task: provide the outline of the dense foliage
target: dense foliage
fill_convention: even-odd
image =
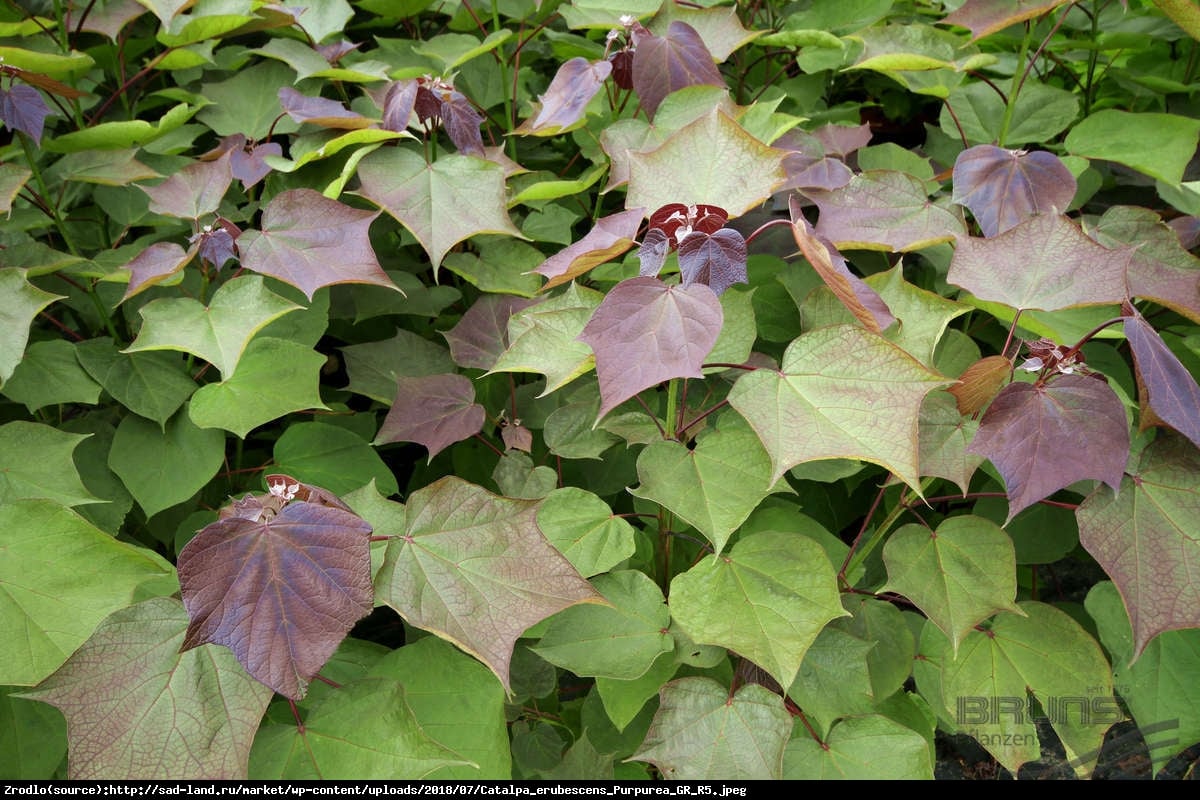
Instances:
[[[5,0],[0,14],[0,772],[19,778],[931,778],[949,742],[971,742],[1014,775],[1059,752],[1069,775],[1092,776],[1108,739],[1135,743],[1155,775],[1200,739],[1200,266],[1199,12],[1186,0],[744,2],[656,0]]]

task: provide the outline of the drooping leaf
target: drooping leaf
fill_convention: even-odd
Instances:
[[[154,186],[140,186],[150,199],[149,208],[151,212],[179,218],[195,220],[213,213],[217,210],[233,179],[229,155],[223,155],[215,160],[195,162],[174,173],[164,181]]]
[[[960,382],[947,390],[955,397],[958,412],[964,416],[971,416],[982,410],[990,403],[1009,380],[1014,368],[1011,360],[1001,355],[991,355],[974,362],[958,377]]]
[[[514,130],[514,133],[543,136],[555,135],[567,132],[582,125],[587,105],[599,91],[612,71],[612,63],[606,60],[590,61],[580,56],[568,60],[559,67],[545,94],[540,95],[536,114]]]
[[[1101,582],[1092,587],[1086,598],[1085,607],[1097,626],[1100,640],[1109,653],[1113,666],[1114,684],[1137,724],[1140,735],[1145,739],[1149,756],[1153,764],[1152,774],[1157,775],[1168,762],[1182,750],[1200,739],[1200,706],[1194,693],[1194,676],[1200,667],[1200,631],[1194,629],[1163,632],[1151,641],[1144,651],[1136,657],[1133,647],[1133,632],[1119,593],[1111,582]]]
[[[243,265],[247,268],[277,278],[298,288],[311,300],[318,287],[344,283],[367,284],[396,288],[378,263],[367,231],[378,213],[355,209],[332,200],[311,189],[291,189],[275,195],[266,208],[259,231],[246,231],[239,241]]]
[[[436,271],[445,255],[455,244],[480,233],[504,234],[522,237],[507,215],[504,168],[494,162],[463,155],[447,155],[430,164],[417,152],[399,148],[385,148],[372,153],[360,162],[358,172],[361,182],[360,194],[385,211],[408,229],[427,252]]]
[[[1011,538],[998,526],[980,517],[965,515],[945,519],[934,532],[919,524],[908,524],[895,531],[884,544],[883,557],[889,577],[881,591],[895,591],[911,600],[951,641],[953,652],[976,624],[1001,611],[1021,613],[1015,604],[1016,588],[1016,562]]]
[[[1142,424],[1143,429],[1150,424],[1166,424],[1184,435],[1200,448],[1200,386],[1188,370],[1171,351],[1151,325],[1137,312],[1125,318],[1124,331],[1131,347],[1143,407]]]
[[[953,200],[971,210],[985,237],[995,236],[1034,216],[1065,211],[1070,205],[1077,188],[1075,178],[1057,156],[1047,151],[1029,152],[999,148],[992,145],[978,145],[961,152],[955,162],[953,173]]]
[[[695,231],[680,243],[678,251],[679,264],[684,286],[700,283],[708,286],[719,296],[730,286],[736,283],[749,283],[746,269],[747,249],[744,237],[733,228],[723,228],[710,235],[702,231]]]
[[[514,313],[508,320],[508,348],[500,355],[489,372],[533,372],[546,375],[546,388],[542,395],[550,393],[590,370],[594,364],[592,349],[578,338],[603,300],[602,293],[572,283],[565,291],[536,305]]]
[[[0,504],[0,547],[6,555],[0,561],[0,585],[6,587],[0,597],[0,631],[7,645],[0,650],[0,685],[33,686],[52,673],[88,638],[106,615],[130,605],[136,597],[167,595],[176,590],[172,565],[152,551],[120,541],[90,524],[73,511],[51,500],[12,500]]]
[[[442,333],[449,347],[454,363],[463,368],[490,370],[509,345],[508,322],[512,315],[532,306],[536,301],[505,295],[484,294],[477,299],[453,328]]]
[[[46,292],[28,282],[25,270],[16,268],[0,269],[0,330],[5,331],[0,338],[0,384],[9,379],[14,369],[21,360],[28,338],[30,325],[39,312],[51,303],[65,297]]]
[[[632,65],[633,87],[643,108],[651,119],[666,96],[679,89],[697,85],[725,86],[725,82],[715,64],[712,55],[695,29],[685,22],[675,21],[669,24],[666,36],[656,36],[646,31],[638,37]]]
[[[1129,246],[1135,247],[1128,269],[1127,277],[1130,296],[1149,299],[1166,306],[1200,323],[1200,259],[1190,253],[1175,231],[1155,212],[1145,208],[1125,206],[1112,206],[1107,209],[1100,219],[1087,230],[1101,245],[1113,249]]]
[[[579,336],[594,352],[602,399],[600,417],[641,391],[673,378],[702,377],[701,366],[717,339],[723,319],[720,301],[707,285],[670,286],[655,278],[635,277],[621,282],[608,293]]]
[[[397,382],[396,397],[374,441],[375,445],[405,441],[418,442],[427,448],[430,460],[449,445],[481,432],[486,416],[486,410],[475,401],[475,389],[469,378],[456,374],[441,374],[418,377],[400,377]]]
[[[180,653],[188,616],[177,599],[162,597],[120,609],[103,621],[89,639],[55,672],[25,696],[54,705],[67,717],[69,745],[68,774],[70,780],[245,779],[251,745],[272,692],[249,676],[229,653],[222,648],[208,647]],[[106,692],[96,693],[97,684],[108,687]]]
[[[373,121],[357,113],[347,109],[340,102],[320,97],[306,96],[293,88],[285,86],[278,90],[279,100],[284,112],[297,123],[311,123],[324,128],[347,129],[351,130],[365,128],[371,125]]]
[[[376,578],[376,597],[400,613],[409,623],[435,633],[483,661],[510,692],[509,668],[516,640],[533,624],[577,602],[603,602],[601,597],[542,535],[536,523],[536,502],[499,497],[451,475],[413,493],[408,500],[405,533],[389,541],[384,564]]]
[[[972,41],[980,39],[1019,23],[1039,17],[1068,2],[1068,0],[1030,0],[1015,5],[1004,0],[968,0],[941,20],[943,24],[963,26],[972,32]]]
[[[791,731],[790,717],[780,697],[757,684],[745,684],[734,693],[708,677],[687,677],[671,681],[661,688],[659,707],[644,741],[631,759],[653,763],[665,778],[672,780],[778,780],[782,778],[783,752]]]
[[[1179,436],[1162,434],[1144,450],[1134,472],[1122,482],[1116,495],[1100,486],[1076,510],[1081,543],[1117,585],[1133,628],[1132,658],[1140,656],[1154,637],[1165,631],[1200,627],[1200,590],[1194,577],[1200,566],[1200,547],[1194,534],[1194,521],[1200,507],[1200,494],[1197,490],[1200,461],[1195,448]]]
[[[590,270],[619,256],[632,246],[645,212],[644,208],[637,207],[600,218],[584,237],[553,256],[548,258],[533,271],[549,279],[542,289],[544,291],[572,280]]]
[[[951,381],[931,371],[891,343],[857,326],[836,325],[814,330],[796,339],[786,350],[779,370],[760,369],[741,376],[729,393],[729,403],[749,421],[773,459],[773,480],[799,463],[830,458],[858,458],[882,465],[914,488],[918,485],[917,439],[919,412],[925,394]]]
[[[753,661],[783,686],[790,686],[809,647],[830,620],[847,615],[838,597],[834,571],[823,549],[813,540],[789,532],[763,531],[740,538],[727,555],[713,555],[672,581],[670,596],[672,617],[695,642],[726,647]]]
[[[629,172],[626,207],[652,209],[678,203],[686,205],[706,204],[723,208],[730,217],[737,217],[756,207],[769,197],[788,178],[782,162],[786,152],[768,146],[749,134],[722,109],[715,107],[671,134],[662,145],[650,150],[627,153]]]
[[[771,467],[770,457],[754,432],[736,414],[719,420],[719,428],[708,428],[697,437],[694,448],[669,440],[654,441],[639,454],[637,463],[640,486],[629,491],[634,495],[655,501],[701,531],[719,555],[730,536],[773,489],[769,476]]]
[[[189,264],[199,251],[195,248],[186,251],[176,242],[155,242],[135,256],[126,266],[130,272],[129,284],[122,302],[178,273]]]
[[[539,505],[536,518],[538,526],[549,540],[585,578],[606,572],[634,554],[636,548],[634,531],[631,525],[622,518],[615,515],[607,504],[597,496],[580,488],[569,486],[553,490]]]
[[[253,336],[271,321],[301,307],[268,290],[260,276],[242,275],[223,284],[214,294],[208,308],[192,298],[162,298],[152,301],[140,309],[143,324],[134,342],[122,352],[131,353],[152,350],[177,350],[193,354],[217,366],[225,380],[234,374],[239,360]]]
[[[24,133],[31,137],[36,144],[40,145],[44,126],[44,121],[51,111],[37,90],[31,86],[13,82],[7,90],[0,88],[0,119],[11,131]]]
[[[44,424],[20,420],[15,420],[0,426],[0,504],[26,498],[43,498],[68,506],[100,502],[82,483],[72,460],[72,452],[87,435],[73,434]]]
[[[784,755],[783,780],[933,780],[934,766],[928,743],[921,734],[886,716],[875,714],[846,719],[835,725],[824,741],[818,741],[805,732],[789,741]]]
[[[1126,274],[1132,258],[1132,249],[1127,247],[1111,250],[1093,242],[1071,220],[1060,214],[1042,214],[1034,217],[993,238],[959,237],[947,279],[982,300],[1000,302],[1017,309],[1038,309],[1050,311],[1078,305],[1116,303],[1126,299]]]
[[[197,389],[197,384],[185,371],[184,358],[177,353],[152,351],[131,353],[121,353],[109,338],[94,338],[76,345],[76,358],[87,373],[103,387],[108,394],[135,414],[157,422],[161,427]]]
[[[309,684],[356,622],[372,610],[369,542],[370,526],[355,514],[336,507],[305,502],[290,502],[276,514],[259,520],[236,516],[220,519],[201,530],[179,554],[178,567],[183,600],[189,619],[183,651],[211,642],[230,648],[252,677],[294,701],[303,697]]]
[[[1106,108],[1090,114],[1071,129],[1063,142],[1068,153],[1088,158],[1114,161],[1167,183],[1178,184],[1183,180],[1185,170],[1200,140],[1200,121],[1181,115],[1151,112],[1131,112],[1113,108]]]
[[[1009,501],[1008,522],[1023,509],[1080,480],[1102,480],[1115,490],[1120,486],[1129,449],[1130,436],[1123,405],[1114,390],[1101,380],[1077,375],[1062,375],[1043,384],[1011,383],[1002,390],[990,405],[968,450],[991,460],[1004,479]]]
[[[907,252],[951,240],[964,233],[964,224],[959,216],[929,198],[924,183],[919,179],[906,173],[884,170],[859,173],[844,187],[833,190],[807,189],[805,193],[821,210],[815,232],[840,249],[865,249]]]

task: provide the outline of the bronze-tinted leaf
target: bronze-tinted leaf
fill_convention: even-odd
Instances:
[[[1008,358],[998,355],[992,355],[981,359],[970,365],[959,377],[959,383],[948,390],[955,398],[959,413],[964,416],[970,416],[984,408],[996,395],[1008,380],[1012,372],[1013,364]]]
[[[454,363],[461,367],[490,370],[508,346],[508,320],[515,313],[534,304],[536,301],[509,295],[483,294],[467,311],[453,328],[442,333],[447,342]]]
[[[995,236],[1038,214],[1053,214],[1067,209],[1076,193],[1076,179],[1057,156],[1047,151],[1030,152],[1009,150],[991,145],[977,145],[959,154],[953,169],[953,200],[971,210],[985,237]]]
[[[599,265],[607,262],[627,251],[632,245],[644,215],[644,209],[639,207],[615,213],[599,219],[591,230],[581,239],[543,262],[533,271],[550,279],[541,289],[544,291],[572,280]]]
[[[590,61],[580,56],[568,60],[561,65],[545,94],[540,96],[540,106],[537,114],[524,122],[513,133],[547,136],[559,134],[573,129],[582,123],[587,105],[598,92],[613,69],[613,64],[607,60]]]
[[[446,447],[480,432],[486,417],[485,409],[475,402],[475,393],[473,383],[465,376],[454,374],[441,374],[418,377],[399,377],[397,384],[396,397],[374,441],[375,445],[404,441],[420,443],[428,449],[430,460]]]
[[[633,85],[643,108],[652,119],[663,99],[672,92],[688,86],[705,85],[724,87],[725,83],[700,35],[691,26],[675,20],[670,25],[666,36],[660,37],[647,32],[637,37],[637,47],[633,56],[632,73]]]
[[[382,125],[383,129],[391,131],[402,132],[406,130],[414,109],[418,88],[416,79],[391,82],[388,86],[383,99],[383,114]]]
[[[155,242],[145,249],[126,265],[130,272],[130,280],[122,302],[142,291],[162,281],[183,269],[197,253],[197,247],[185,251],[180,245],[173,242]]]
[[[212,161],[198,161],[183,168],[156,186],[140,188],[150,197],[149,208],[152,212],[185,219],[196,220],[217,210],[232,181],[230,157],[227,153]]]
[[[310,123],[326,128],[355,130],[368,127],[372,124],[372,120],[347,109],[339,102],[320,97],[309,97],[290,87],[284,86],[279,89],[278,94],[281,106],[286,114],[298,123]]]
[[[1188,370],[1171,351],[1153,327],[1140,315],[1136,313],[1125,318],[1124,331],[1132,350],[1143,410],[1142,427],[1147,427],[1148,418],[1156,424],[1166,424],[1184,435],[1196,446],[1200,448],[1200,386]],[[1151,414],[1145,414],[1147,407]]]
[[[39,92],[30,86],[15,82],[8,90],[0,89],[0,119],[10,130],[23,132],[31,137],[35,143],[40,145],[45,119],[49,114],[49,109]]]
[[[736,283],[747,283],[747,249],[745,240],[739,232],[731,228],[723,228],[710,235],[696,230],[681,241],[678,252],[680,268],[685,288],[697,282],[707,285],[719,296],[730,286]]]

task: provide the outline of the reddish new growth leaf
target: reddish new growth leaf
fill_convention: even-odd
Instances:
[[[247,189],[257,184],[271,172],[271,167],[265,163],[265,156],[282,156],[282,147],[276,142],[256,142],[239,133],[224,137],[216,148],[202,156],[201,160],[214,160],[228,152],[230,156],[230,167],[233,178],[242,182],[243,188]]]
[[[575,57],[561,65],[545,94],[539,96],[539,112],[516,129],[515,133],[547,136],[569,131],[582,123],[587,105],[599,91],[613,69],[612,63],[605,60],[591,62],[582,57]]]
[[[297,123],[310,123],[326,128],[354,130],[368,127],[372,124],[371,120],[357,113],[347,109],[339,102],[319,97],[309,97],[290,87],[285,86],[278,89],[278,96],[284,112]]]
[[[747,248],[745,240],[739,232],[733,229],[721,229],[710,235],[696,230],[681,241],[678,252],[683,285],[687,287],[695,283],[707,284],[718,296],[734,283],[747,283]]]
[[[947,389],[954,396],[959,414],[966,416],[973,415],[987,406],[1009,379],[1013,368],[1012,362],[1006,357],[999,355],[993,355],[980,359],[969,366],[959,377],[959,383]]]
[[[960,153],[953,169],[953,200],[967,207],[973,214],[985,237],[995,236],[1038,214],[1051,214],[1067,209],[1077,191],[1075,178],[1057,156],[1045,151],[1028,152],[1001,148],[991,145],[978,145]]]
[[[216,227],[207,224],[188,241],[192,244],[198,244],[199,257],[219,271],[227,261],[237,259],[238,255],[236,240],[241,234],[241,230],[232,222],[218,215]]]
[[[644,214],[644,208],[636,207],[601,218],[583,238],[543,262],[533,271],[550,279],[542,286],[543,291],[568,282],[594,268],[615,258],[628,250],[633,244]]]
[[[609,292],[578,338],[594,350],[601,397],[600,417],[641,391],[673,378],[702,377],[702,364],[715,343],[723,323],[723,311],[716,295],[707,285],[669,286],[653,277],[637,277],[620,282]]]
[[[178,567],[183,602],[190,618],[182,652],[208,642],[227,646],[255,679],[292,700],[302,699],[309,684],[352,628],[373,606],[369,541],[370,525],[346,509],[298,498],[301,485],[284,480],[274,485],[264,500],[246,499],[230,514],[205,527],[179,554]]]
[[[417,377],[402,377],[398,379],[395,399],[374,441],[376,445],[404,441],[422,444],[429,450],[429,461],[446,447],[480,432],[486,417],[485,409],[475,402],[475,391],[471,380],[459,374],[441,374]]]
[[[298,288],[311,300],[316,290],[324,286],[343,283],[366,283],[397,289],[378,262],[369,238],[369,225],[380,213],[351,208],[310,189],[295,189],[282,192],[272,199],[264,212],[261,231],[246,231],[241,241],[242,263],[246,268],[277,278]]]
[[[794,195],[789,200],[789,209],[793,224],[793,236],[805,257],[825,283],[839,300],[867,329],[877,334],[896,321],[887,305],[876,291],[850,271],[839,251],[825,237],[817,235],[802,213],[799,198]]]
[[[449,346],[452,360],[460,367],[490,370],[508,346],[508,320],[513,314],[538,302],[510,295],[484,294],[476,301],[453,328],[442,333]]]
[[[49,114],[49,109],[39,92],[30,86],[14,82],[8,90],[0,89],[0,119],[10,130],[23,132],[31,137],[36,144],[40,145],[45,119]]]
[[[698,204],[689,206],[679,203],[672,203],[659,208],[650,216],[649,228],[661,230],[667,237],[669,245],[673,249],[679,246],[682,239],[693,232],[699,232],[711,235],[723,228],[729,218],[725,209],[712,205]]]
[[[532,432],[518,421],[503,424],[501,431],[501,436],[506,448],[512,450],[518,450],[526,453],[531,452],[533,441]]]
[[[1079,375],[1061,375],[1045,382],[1010,384],[1000,391],[989,407],[968,450],[991,460],[1005,481],[1009,503],[1008,520],[1027,507],[1080,480],[1099,479],[1115,489],[1120,486],[1129,449],[1130,437],[1123,404],[1113,390],[1102,380]]]
[[[480,126],[484,118],[464,95],[454,89],[452,85],[440,79],[426,76],[417,79],[418,88],[414,102],[414,108],[422,125],[432,127],[440,123],[459,152],[481,158],[486,157],[482,141]]]
[[[1188,370],[1171,351],[1154,328],[1139,314],[1133,312],[1124,320],[1124,330],[1133,354],[1142,408],[1142,429],[1152,425],[1166,425],[1180,432],[1200,448],[1200,387]]]
[[[696,30],[684,22],[674,21],[669,24],[667,35],[663,37],[656,36],[638,25],[634,32],[636,46],[632,61],[632,83],[643,108],[651,119],[665,97],[676,90],[690,86],[705,85],[724,87],[725,83],[715,64],[713,57]]]
[[[382,107],[383,116],[381,126],[385,130],[397,132],[402,132],[406,130],[413,113],[418,91],[418,82],[415,80],[394,81],[388,86],[383,98]]]

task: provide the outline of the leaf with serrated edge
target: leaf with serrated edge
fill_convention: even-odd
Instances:
[[[953,382],[931,371],[891,343],[857,326],[837,325],[814,330],[793,341],[784,354],[780,370],[760,369],[740,377],[729,393],[729,403],[751,423],[772,458],[774,480],[799,463],[830,458],[857,458],[882,465],[914,488],[918,486],[917,439],[920,404],[928,392]]]
[[[670,596],[672,617],[695,642],[728,647],[762,667],[784,687],[791,684],[809,647],[829,620],[848,615],[839,601],[834,571],[821,547],[815,541],[789,533],[765,531],[740,539],[726,556],[713,555],[672,581]]]
[[[1116,495],[1102,486],[1086,498],[1075,513],[1080,526],[1080,543],[1097,561],[1118,587],[1132,622],[1134,634],[1133,656],[1137,658],[1156,635],[1165,631],[1200,627],[1200,586],[1194,577],[1200,573],[1200,548],[1195,533],[1195,522],[1200,514],[1200,455],[1184,438],[1163,432],[1143,453],[1134,473],[1125,479]]]
[[[981,517],[966,515],[945,519],[934,532],[921,525],[908,524],[895,531],[884,544],[883,557],[889,579],[879,591],[894,591],[908,598],[950,638],[955,652],[963,639],[978,623],[1001,611],[1021,613],[1014,602],[1016,593],[1016,563],[1012,541],[1002,528]]]
[[[178,565],[182,596],[190,620],[183,650],[211,642],[229,647],[252,676],[279,693],[295,701],[303,697],[308,685],[357,621],[372,610],[369,542],[370,526],[354,514],[340,508],[306,502],[291,502],[267,520],[226,517],[206,526],[179,552]]]
[[[1115,490],[1120,484],[1129,450],[1130,436],[1123,404],[1111,387],[1097,379],[1076,375],[1061,375],[1046,384],[1010,383],[993,399],[967,452],[987,457],[1001,473],[1009,496],[1009,522],[1019,511],[1080,480],[1102,480]]]
[[[376,577],[376,596],[411,623],[454,643],[486,664],[510,692],[509,666],[516,641],[531,625],[578,602],[604,602],[603,598],[546,539],[536,525],[537,502],[500,497],[451,475],[415,492],[408,498],[405,534],[389,541],[383,568]]]
[[[716,341],[723,323],[723,311],[716,294],[704,283],[688,286],[668,285],[653,277],[637,277],[620,282],[605,296],[578,338],[594,351],[602,401],[599,413],[600,417],[645,389],[674,378],[702,377],[702,365]]]
[[[68,774],[70,780],[179,780],[246,779],[250,747],[273,692],[250,677],[226,649],[208,646],[180,653],[188,618],[178,599],[158,597],[118,611],[103,621],[91,636],[54,674],[24,696],[54,705],[67,717],[69,747]],[[96,685],[107,686],[106,692],[95,692]]]
[[[905,252],[926,248],[936,243],[950,241],[966,232],[960,217],[929,199],[925,185],[919,178],[900,172],[884,170],[871,170],[856,175],[843,187],[834,190],[808,189],[805,193],[820,209],[816,233],[827,238],[838,248],[900,251]]]
[[[577,339],[604,298],[602,293],[571,283],[565,291],[537,305],[513,313],[508,319],[508,335],[509,345],[497,359],[489,372],[532,372],[546,375],[546,387],[541,396],[552,392],[591,370],[594,364],[594,356],[590,347]]]
[[[709,677],[687,677],[668,682],[660,692],[660,704],[642,745],[629,759],[653,763],[667,780],[779,780],[782,776],[783,753],[793,725],[781,698],[758,684],[745,684],[734,693]]]
[[[427,448],[430,460],[449,445],[481,432],[486,416],[485,408],[475,402],[474,384],[467,377],[456,374],[398,378],[396,397],[374,441],[378,445],[392,442],[409,441],[420,443]]]

